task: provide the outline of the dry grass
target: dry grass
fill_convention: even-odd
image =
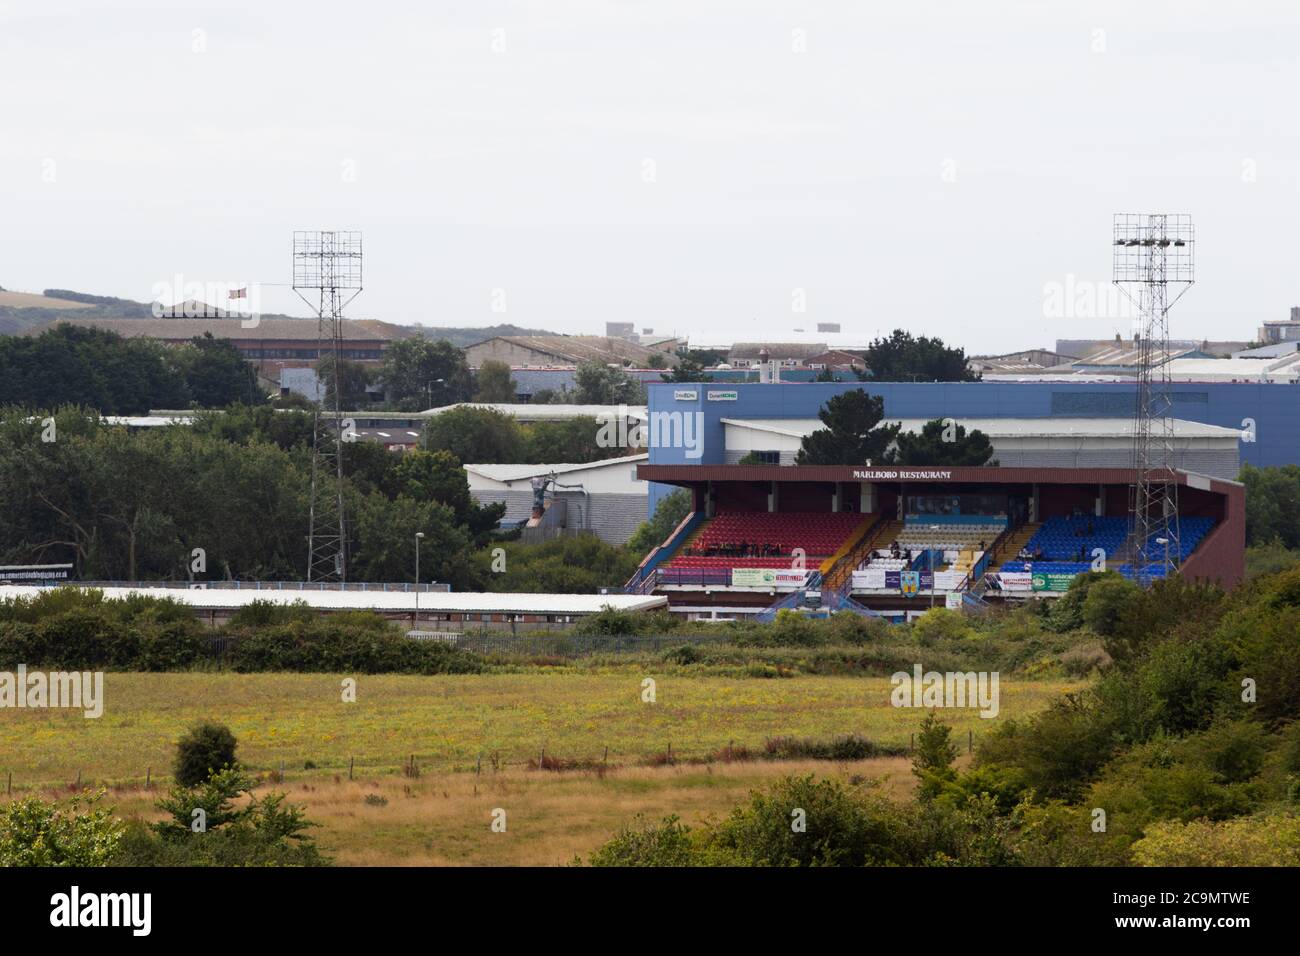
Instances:
[[[92,308],[91,304],[48,297],[41,294],[6,291],[0,291],[0,307],[25,308],[45,308],[63,310],[74,310]]]
[[[566,761],[604,760],[629,768],[646,763],[669,747],[680,762],[715,753],[732,743],[758,752],[771,737],[826,738],[854,732],[882,744],[906,745],[922,718],[921,711],[890,707],[887,678],[813,677],[779,680],[651,672],[635,667],[600,672],[495,674],[464,676],[359,676],[356,703],[342,703],[340,675],[194,673],[105,675],[105,715],[94,721],[68,710],[0,710],[0,787],[12,771],[16,792],[70,784],[80,776],[83,784],[140,785],[149,768],[156,783],[169,774],[175,742],[187,726],[205,717],[227,723],[239,740],[239,759],[253,771],[286,770],[290,782],[346,776],[350,759],[355,757],[357,777],[397,776],[413,754],[423,777],[473,769],[481,754],[485,770],[496,755],[501,769],[522,768],[542,754]],[[962,744],[971,729],[977,740],[1004,720],[1036,711],[1079,683],[1005,680],[1001,686],[1001,714],[994,720],[981,720],[973,710],[944,712]],[[647,675],[657,680],[657,702],[642,703],[641,682]]]
[[[290,801],[305,805],[309,817],[323,826],[314,835],[336,864],[353,866],[562,865],[589,854],[639,813],[653,820],[675,813],[688,824],[724,816],[753,790],[788,774],[814,773],[858,782],[876,778],[883,792],[902,797],[912,792],[914,781],[906,758],[882,758],[838,764],[806,761],[716,764],[704,766],[642,767],[560,773],[514,770],[426,775],[414,781],[392,776],[349,782],[345,776],[287,782],[284,787],[260,788],[287,791]],[[114,792],[105,799],[123,816],[158,817],[151,804],[158,794],[135,789]],[[493,832],[490,826],[496,808],[506,811],[506,832]],[[370,794],[383,796],[387,805],[366,804]]]

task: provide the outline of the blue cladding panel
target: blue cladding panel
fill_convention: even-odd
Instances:
[[[1132,413],[1134,385],[1123,383],[1093,383],[1085,385],[1058,383],[854,383],[762,384],[713,383],[693,385],[650,385],[648,406],[652,412],[699,412],[703,417],[701,456],[689,457],[684,448],[650,448],[650,461],[655,464],[722,464],[724,459],[722,418],[811,418],[834,394],[860,387],[884,397],[886,414],[891,417],[928,418],[1011,417],[1122,417]],[[1242,430],[1246,419],[1254,420],[1256,440],[1240,442],[1241,462],[1262,466],[1300,464],[1300,386],[1247,383],[1179,383],[1173,389],[1173,414],[1179,418]],[[731,391],[737,393],[737,401],[708,401],[708,391]],[[674,391],[696,391],[696,400],[675,401]],[[652,488],[651,507],[657,499]]]

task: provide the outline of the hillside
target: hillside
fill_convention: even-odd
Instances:
[[[462,349],[498,336],[551,335],[558,334],[548,330],[526,328],[508,324],[484,327],[444,327],[410,326],[414,331],[434,340],[447,340],[453,345]]]

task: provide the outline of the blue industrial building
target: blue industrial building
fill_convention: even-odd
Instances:
[[[723,419],[805,419],[814,417],[832,396],[858,387],[883,398],[887,418],[1128,418],[1134,414],[1136,388],[1130,383],[994,382],[954,383],[817,383],[737,384],[716,382],[692,384],[650,384],[648,401],[651,423],[650,464],[723,465],[725,445]],[[1175,418],[1241,430],[1240,460],[1243,465],[1274,466],[1300,463],[1300,387],[1291,384],[1186,382],[1171,385],[1172,414]],[[672,486],[652,485],[649,497],[650,513]],[[668,424],[680,420],[686,440],[662,440],[673,434]],[[656,426],[656,412],[670,415],[664,426]]]

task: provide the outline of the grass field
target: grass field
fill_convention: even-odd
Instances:
[[[610,765],[636,766],[670,748],[679,760],[702,756],[729,745],[760,747],[771,736],[822,738],[854,732],[883,744],[906,744],[922,718],[922,711],[890,707],[887,678],[805,676],[792,679],[743,679],[645,671],[638,667],[597,672],[498,674],[466,676],[359,676],[355,703],[342,702],[341,677],[328,675],[199,673],[106,674],[104,716],[90,720],[71,710],[0,710],[0,775],[13,772],[15,790],[55,787],[77,781],[123,786],[168,776],[176,739],[194,721],[208,717],[228,724],[238,738],[240,760],[254,772],[284,769],[290,779],[345,772],[354,757],[358,776],[397,774],[412,755],[423,772],[470,771],[482,753],[485,766],[496,753],[500,768],[523,767],[542,752],[561,758],[603,759],[607,746]],[[970,730],[977,738],[1008,718],[1034,711],[1079,684],[1062,681],[1002,681],[1000,716],[982,720],[974,709],[945,712],[962,743]],[[642,680],[655,678],[656,703],[642,703]]]

